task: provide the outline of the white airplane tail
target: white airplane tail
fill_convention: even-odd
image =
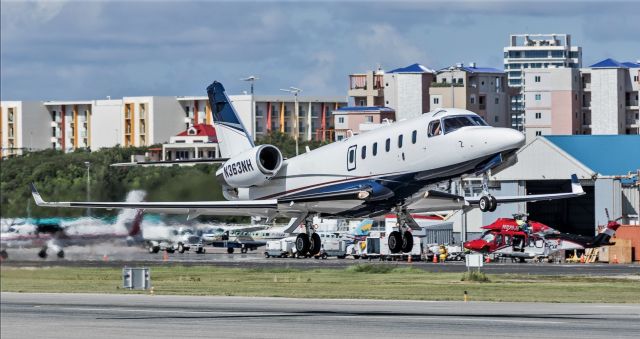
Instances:
[[[207,87],[207,92],[212,112],[212,116],[219,144],[221,156],[224,158],[230,158],[254,147],[252,137],[244,126],[239,116],[234,108],[231,104],[222,84],[215,81]]]
[[[134,238],[141,237],[142,233],[141,227],[144,211],[141,209],[123,209],[118,215],[115,223],[116,227],[122,227],[126,229],[129,236]],[[141,190],[136,190],[128,192],[126,199],[127,202],[139,202],[143,201],[146,195],[146,192]]]

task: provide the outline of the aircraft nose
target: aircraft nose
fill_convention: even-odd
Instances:
[[[517,149],[525,145],[525,138],[524,134],[516,130],[509,128],[497,128],[496,133],[501,144],[501,149],[506,150]]]

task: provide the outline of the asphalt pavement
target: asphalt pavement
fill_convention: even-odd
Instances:
[[[1,338],[84,338],[145,337],[272,338],[334,338],[338,337],[361,338],[423,338],[427,337],[452,338],[487,337],[518,338],[637,338],[640,331],[640,304],[571,304],[527,303],[392,301],[225,297],[80,294],[37,294],[4,293],[0,294]]]

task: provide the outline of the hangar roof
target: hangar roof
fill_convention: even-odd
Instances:
[[[568,135],[564,136],[545,136],[537,137],[519,150],[517,163],[492,176],[496,180],[567,180],[571,174],[577,174],[580,179],[589,180],[596,176],[627,175],[629,171],[634,172],[640,169],[640,135]]]

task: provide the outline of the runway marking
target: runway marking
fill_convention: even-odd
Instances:
[[[239,315],[245,316],[250,315],[258,317],[267,315],[272,316],[294,317],[301,316],[315,316],[312,314],[285,313],[273,312],[253,312],[249,311],[245,312],[204,311],[168,310],[144,309],[101,308],[66,307],[61,308],[55,308],[60,310],[83,311],[125,312],[130,313],[158,313],[165,314],[169,313],[180,314],[205,314],[209,315],[216,314],[220,314],[228,316]],[[446,316],[438,317],[424,316],[418,314],[409,316],[426,320],[444,321],[455,321],[505,323],[540,324],[564,324],[568,322],[562,321],[534,320],[495,319],[487,318],[478,318],[450,317]],[[360,315],[336,315],[318,314],[317,317],[340,318],[364,318]],[[369,315],[365,318],[372,318],[383,317],[388,318],[390,314],[381,314],[379,315]],[[36,307],[43,307],[37,305]]]

